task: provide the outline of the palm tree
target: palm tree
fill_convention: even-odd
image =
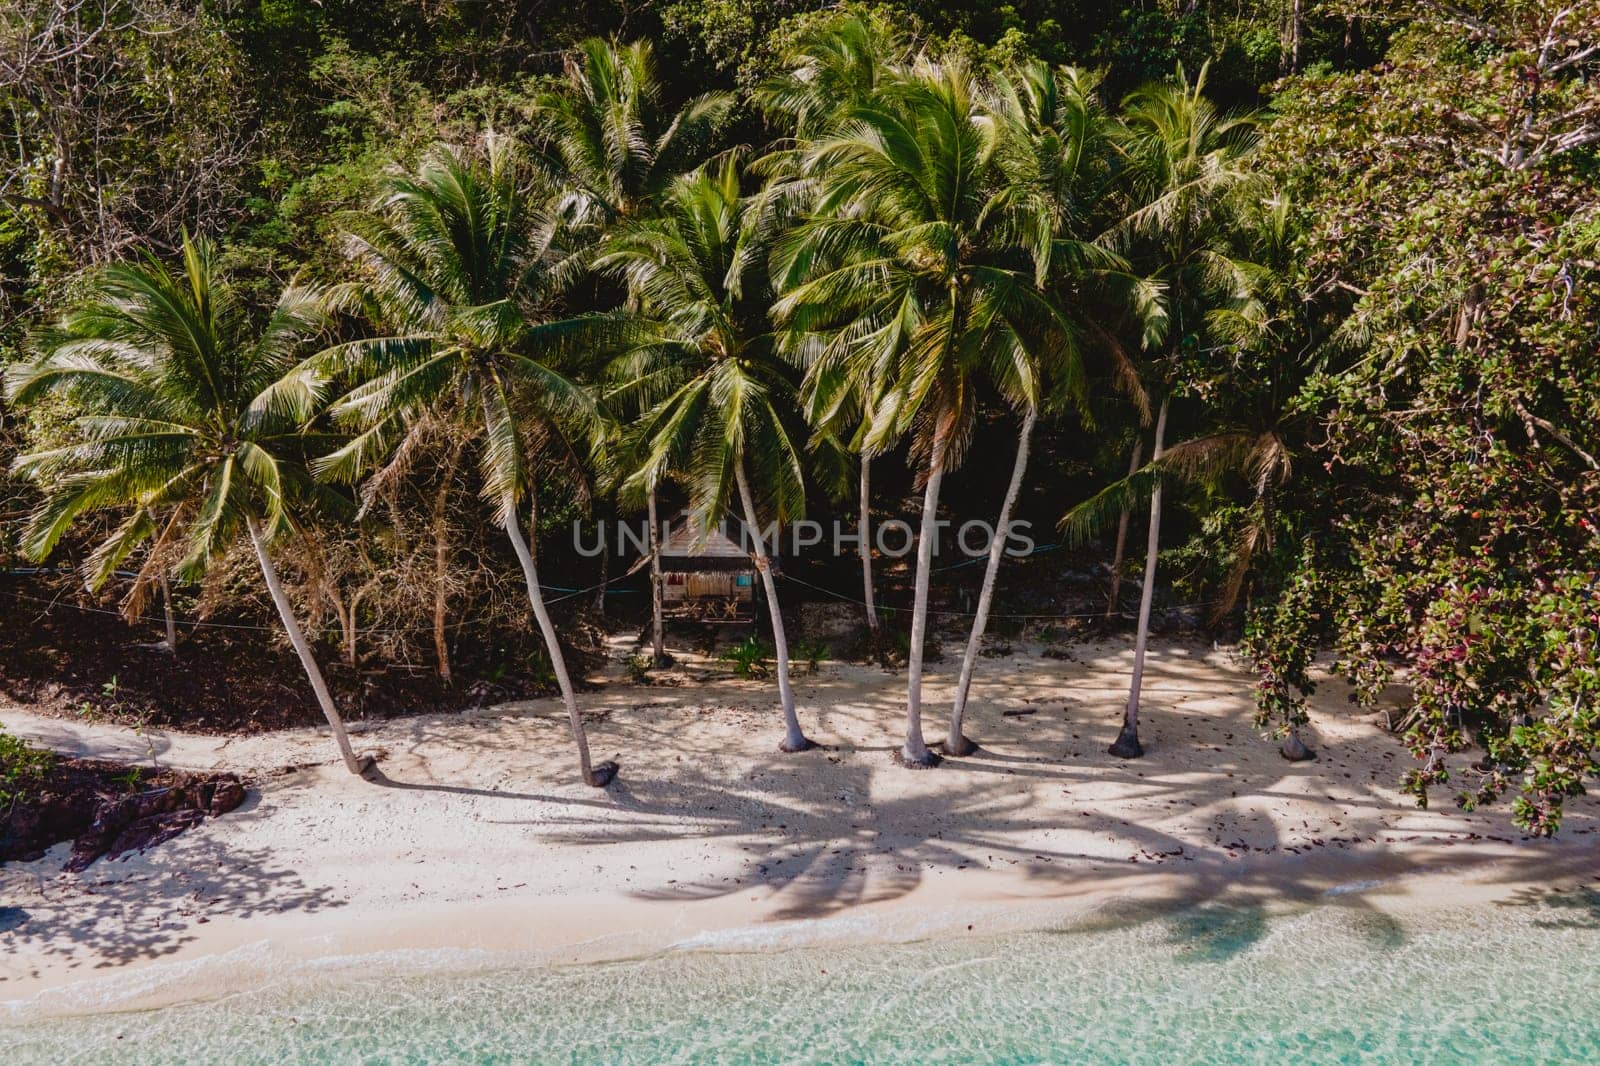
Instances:
[[[802,152],[775,160],[770,155],[762,164],[766,170],[777,162],[803,176],[804,148],[809,142],[839,130],[854,109],[878,96],[889,83],[904,76],[908,56],[901,32],[882,13],[842,10],[804,29],[786,48],[776,73],[761,83],[754,92],[755,103],[775,124],[794,135]]]
[[[1162,387],[1150,463],[1161,461],[1174,380],[1183,357],[1198,351],[1208,314],[1248,299],[1252,269],[1230,254],[1228,208],[1251,177],[1243,164],[1255,145],[1253,120],[1220,116],[1204,95],[1206,69],[1191,83],[1180,68],[1176,82],[1143,86],[1125,98],[1117,140],[1126,163],[1132,208],[1116,232],[1135,262],[1164,288],[1168,319],[1166,353],[1147,376],[1168,379]],[[1129,698],[1122,727],[1109,752],[1121,758],[1138,758],[1144,753],[1138,737],[1138,717],[1159,546],[1162,493],[1158,477],[1151,490],[1148,538]]]
[[[648,411],[632,430],[643,461],[630,481],[639,486],[651,485],[672,472],[686,483],[696,524],[709,531],[736,501],[749,536],[768,605],[786,733],[780,750],[793,753],[813,746],[800,727],[790,680],[788,642],[760,517],[764,511],[780,523],[803,515],[805,496],[800,456],[786,425],[795,387],[776,351],[767,321],[766,236],[770,229],[763,198],[743,195],[739,166],[731,159],[678,180],[658,216],[621,226],[601,244],[595,266],[622,279],[639,298],[643,335],[632,351],[638,374],[629,389],[649,398]]]
[[[863,606],[869,634],[875,641],[879,632],[872,559],[871,488],[872,455],[862,447],[861,438],[872,422],[861,410],[871,399],[867,381],[824,380],[808,375],[804,382],[801,399],[808,423],[815,428],[808,446],[815,460],[816,480],[827,490],[830,500],[841,501],[850,495],[848,456],[853,453],[857,456],[854,485],[858,515],[856,536],[862,572]],[[785,331],[781,344],[786,356],[803,367],[826,349],[815,336],[802,336],[796,331]]]
[[[1305,427],[1295,424],[1305,416],[1291,407],[1290,398],[1298,394],[1308,376],[1325,368],[1327,323],[1314,321],[1296,283],[1302,280],[1294,257],[1291,203],[1286,196],[1276,195],[1262,202],[1239,204],[1232,234],[1239,265],[1251,278],[1250,293],[1232,304],[1212,308],[1207,317],[1208,334],[1229,348],[1229,359],[1191,367],[1190,374],[1209,377],[1206,392],[1212,397],[1201,433],[1167,449],[1148,466],[1109,486],[1068,513],[1062,524],[1072,542],[1090,537],[1114,509],[1125,515],[1131,505],[1148,496],[1153,499],[1165,479],[1203,486],[1212,500],[1230,500],[1233,486],[1242,482],[1248,498],[1237,515],[1231,546],[1232,561],[1211,611],[1217,621],[1234,611],[1257,559],[1274,548],[1276,498],[1294,472],[1292,440],[1304,439]],[[1313,757],[1291,722],[1281,752],[1292,761]]]
[[[262,577],[349,771],[360,774],[371,765],[371,757],[357,757],[308,641],[297,622],[272,560],[270,542],[292,528],[291,497],[305,482],[295,458],[305,445],[298,417],[280,401],[274,383],[292,366],[296,349],[327,326],[320,292],[297,285],[288,286],[258,329],[221,274],[214,245],[185,237],[182,270],[172,271],[154,259],[109,267],[96,276],[89,297],[46,336],[40,357],[8,374],[11,393],[21,403],[54,393],[67,397],[77,412],[78,439],[70,445],[18,457],[14,469],[42,486],[47,496],[32,518],[23,545],[32,557],[45,558],[77,517],[97,511],[125,510],[128,516],[88,560],[86,578],[97,589],[140,544],[151,543],[155,559],[179,547],[178,577],[195,580],[245,532],[255,553]]]
[[[702,164],[735,103],[731,93],[711,92],[695,96],[676,109],[668,107],[650,42],[641,40],[626,45],[590,37],[566,60],[564,78],[535,100],[535,114],[542,150],[560,188],[558,210],[572,228],[595,231],[648,213],[668,195],[677,178]]]
[[[1069,68],[1054,69],[1040,60],[1023,60],[996,78],[988,111],[1001,135],[996,160],[1003,181],[994,203],[997,218],[1029,249],[1038,284],[1055,311],[1054,343],[1038,345],[1029,356],[1048,355],[1051,365],[1034,367],[1035,379],[1051,378],[1069,402],[1082,407],[1085,369],[1078,338],[1094,331],[1094,298],[1110,287],[1121,295],[1143,297],[1131,302],[1136,309],[1150,305],[1150,294],[1126,275],[1124,261],[1085,238],[1089,227],[1097,218],[1111,181],[1106,118],[1096,96],[1097,77]],[[1030,445],[1043,397],[1033,396],[1023,411],[1013,471],[993,532],[972,627],[965,648],[944,749],[948,755],[969,755],[976,747],[962,732],[964,714],[1012,515],[1025,475]],[[1100,346],[1119,362],[1118,381],[1142,401],[1137,380],[1114,341]]]
[[[779,72],[756,88],[755,103],[780,127],[794,132],[795,140],[770,152],[757,166],[774,176],[772,191],[788,201],[790,212],[810,209],[821,189],[816,175],[808,169],[809,149],[822,137],[838,133],[849,123],[852,115],[905,73],[906,49],[898,29],[882,14],[843,11],[803,31],[784,54]],[[809,422],[817,429],[810,446],[818,453],[831,455],[846,449],[857,452],[857,534],[862,571],[864,609],[869,632],[876,636],[879,628],[872,566],[871,473],[873,454],[863,447],[862,438],[872,421],[864,413],[871,400],[869,382],[840,375],[807,377],[803,396]],[[787,356],[804,365],[826,349],[826,338],[793,329],[786,331],[783,341]]]
[[[576,238],[573,267],[587,262],[599,237],[620,224],[654,214],[678,178],[704,163],[735,103],[731,93],[713,92],[698,95],[672,109],[656,69],[653,48],[647,40],[626,45],[591,37],[567,58],[562,81],[538,97],[535,108],[541,148],[559,188],[558,210]],[[665,665],[660,558],[661,546],[657,508],[660,485],[645,485],[652,592],[652,649],[655,665]]]
[[[923,465],[923,506],[909,651],[906,733],[900,756],[907,766],[926,767],[937,761],[923,739],[920,713],[923,654],[940,488],[945,472],[959,465],[979,399],[979,382],[984,380],[1021,411],[1039,402],[1038,351],[1070,329],[1039,287],[1025,248],[994,220],[996,125],[980,108],[979,84],[961,60],[940,64],[919,58],[911,72],[853,111],[842,129],[809,147],[805,165],[820,185],[813,214],[784,239],[775,263],[785,291],[774,312],[788,329],[831,337],[808,368],[808,376],[867,382],[870,423],[861,435],[861,450],[875,455],[909,431],[913,458]]]
[[[520,506],[535,504],[536,463],[546,462],[581,486],[583,436],[593,433],[597,417],[592,398],[557,366],[593,336],[595,322],[547,317],[559,276],[553,243],[556,226],[532,208],[529,170],[510,141],[490,135],[480,151],[438,146],[410,174],[394,178],[369,212],[352,220],[347,249],[365,277],[343,294],[366,311],[385,334],[340,344],[308,360],[285,384],[309,404],[333,380],[361,382],[331,405],[331,416],[360,430],[347,445],[317,461],[316,473],[332,480],[354,480],[381,461],[409,431],[441,417],[456,417],[461,435],[476,437],[482,490],[519,559],[531,605],[563,699],[585,784],[603,788],[618,772],[615,762],[594,765],[557,632],[543,601],[534,556],[521,529]]]
[[[1113,618],[1120,600],[1120,588],[1131,514],[1130,508],[1124,505],[1119,512],[1112,559],[1109,565],[1109,585],[1104,618],[1108,621]],[[1136,435],[1130,452],[1127,475],[1131,477],[1139,471],[1143,457],[1143,444],[1142,435]]]

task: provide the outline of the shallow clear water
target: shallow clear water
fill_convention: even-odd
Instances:
[[[144,1013],[0,1026],[0,1058],[9,1063],[595,1063],[1285,1063],[1428,1062],[1436,1064],[1600,1062],[1600,893],[1571,891],[1396,920],[1364,904],[1357,893],[1285,913],[1215,903],[1162,913],[1126,911],[1059,931],[990,937],[968,934],[931,942],[745,954],[678,953],[627,963],[359,981],[302,978],[250,995]]]

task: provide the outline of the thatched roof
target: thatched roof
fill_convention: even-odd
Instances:
[[[669,521],[668,534],[662,545],[662,567],[673,571],[753,569],[753,561],[750,555],[734,538],[741,530],[735,525],[726,532],[718,526],[702,534],[686,511]]]

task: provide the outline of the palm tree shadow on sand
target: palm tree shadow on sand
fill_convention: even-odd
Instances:
[[[909,894],[933,876],[959,875],[964,870],[1011,868],[1044,888],[1041,897],[1066,900],[1131,887],[1157,870],[1166,880],[1165,904],[1152,914],[1172,914],[1172,905],[1217,903],[1220,909],[1194,911],[1190,928],[1175,927],[1174,937],[1212,946],[1197,948],[1198,957],[1222,957],[1247,948],[1265,929],[1265,917],[1249,917],[1248,907],[1320,902],[1372,912],[1363,927],[1378,943],[1395,942],[1399,931],[1361,892],[1339,887],[1369,876],[1374,862],[1381,860],[1385,880],[1425,872],[1430,865],[1421,857],[1362,849],[1302,856],[1258,826],[1253,845],[1242,850],[1229,838],[1208,846],[1105,812],[1089,812],[1079,827],[1098,840],[1110,835],[1127,844],[1130,862],[1068,847],[1040,847],[1031,791],[1019,791],[1014,777],[996,776],[995,783],[904,797],[872,797],[872,769],[846,765],[829,768],[829,798],[819,803],[815,768],[771,761],[747,789],[708,779],[635,779],[613,791],[611,811],[572,811],[550,837],[555,843],[624,846],[712,839],[738,839],[745,857],[739,867],[712,871],[690,880],[637,890],[635,897],[675,903],[722,898],[764,889],[777,898],[776,919],[816,919]],[[1560,868],[1582,869],[1592,858],[1574,854],[1528,856],[1547,877]],[[1513,863],[1499,873],[1509,882],[1528,869]],[[1182,783],[1152,782],[1151,789],[1182,789]]]
[[[309,884],[298,872],[275,861],[269,850],[230,847],[195,833],[164,845],[156,858],[131,853],[124,859],[98,861],[72,880],[37,881],[38,873],[15,869],[0,871],[0,895],[20,900],[21,905],[0,908],[0,950],[10,957],[44,956],[64,959],[69,969],[107,970],[132,962],[169,956],[197,938],[196,926],[218,918],[246,918],[284,912],[313,913],[343,905],[329,890]],[[21,890],[23,881],[35,881],[40,891],[25,895]],[[119,890],[126,881],[139,881],[138,891]]]

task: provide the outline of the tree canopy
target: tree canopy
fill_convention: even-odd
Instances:
[[[1600,766],[1600,331],[1600,0],[1201,2],[976,4],[783,2],[512,4],[21,0],[0,11],[0,363],[8,368],[0,415],[0,560],[75,556],[96,586],[137,555],[136,602],[156,577],[200,580],[248,535],[290,638],[320,684],[266,547],[374,571],[432,537],[431,620],[442,674],[451,551],[451,517],[473,488],[514,550],[590,783],[605,784],[615,767],[591,767],[562,642],[536,574],[541,528],[590,510],[597,486],[623,509],[670,486],[707,526],[737,510],[753,525],[791,520],[859,473],[865,531],[874,461],[920,497],[925,550],[945,510],[992,499],[973,483],[941,480],[1021,426],[1007,516],[1032,470],[1077,466],[1084,484],[1043,483],[1076,551],[1152,499],[1140,649],[1158,572],[1211,608],[1206,625],[1240,643],[1257,670],[1262,728],[1294,735],[1317,679],[1340,674],[1368,704],[1396,679],[1411,687],[1404,734],[1418,760],[1404,784],[1423,803],[1445,785],[1469,808],[1510,794],[1517,823],[1545,835]],[[933,567],[921,554],[912,593],[905,761],[924,766],[919,683]],[[803,749],[771,561],[758,544],[779,650],[786,751]],[[1037,420],[1062,430],[1032,443]]]

